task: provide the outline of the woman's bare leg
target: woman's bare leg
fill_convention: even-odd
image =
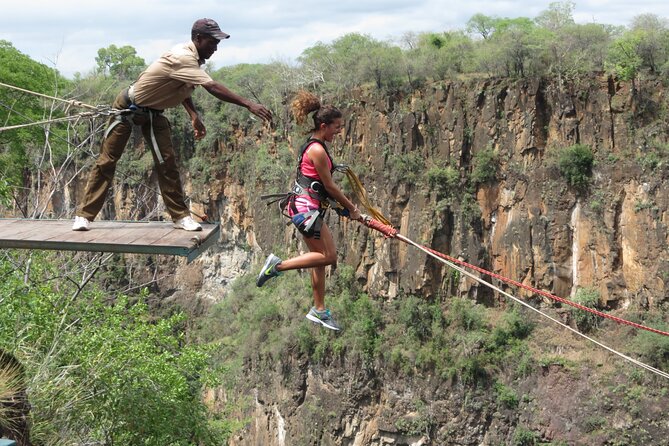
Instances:
[[[325,309],[325,267],[336,263],[337,258],[336,247],[329,229],[324,223],[321,228],[321,232],[320,239],[308,238],[304,238],[306,244],[310,252],[298,256],[290,259],[283,260],[276,268],[279,271],[283,271],[295,269],[312,268],[311,275],[314,303],[317,310],[321,311]]]

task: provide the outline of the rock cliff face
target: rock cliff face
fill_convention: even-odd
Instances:
[[[628,308],[655,310],[669,298],[668,199],[664,191],[669,171],[666,88],[656,80],[644,80],[633,87],[603,75],[578,83],[538,80],[495,80],[438,83],[406,96],[380,97],[358,93],[342,107],[346,122],[344,138],[332,147],[336,159],[355,166],[372,199],[405,236],[494,272],[566,298],[582,286],[598,290],[602,306],[611,311]],[[619,432],[640,426],[621,406],[599,400],[595,391],[580,383],[597,378],[586,368],[576,374],[550,363],[519,385],[529,402],[513,413],[496,409],[492,396],[477,394],[431,376],[399,381],[382,366],[334,363],[319,367],[295,355],[273,365],[247,365],[254,390],[254,404],[248,415],[253,421],[231,444],[246,445],[335,444],[339,445],[524,444],[522,426],[540,433],[538,438],[572,444],[612,441],[610,436],[596,434],[602,419],[610,421]],[[357,280],[372,297],[392,300],[404,292],[429,297],[459,294],[484,302],[496,301],[491,292],[452,274],[417,250],[383,239],[354,223],[332,220],[342,261],[354,267]],[[265,249],[291,241],[291,230],[280,231],[251,191],[244,192],[223,181],[225,197],[230,197],[221,214],[229,240]],[[590,146],[596,162],[586,190],[571,188],[557,166],[560,151],[576,144]],[[477,183],[471,178],[478,154],[492,150],[496,154],[493,179]],[[645,413],[650,421],[642,428],[651,442],[669,432],[666,422],[656,418],[658,405]],[[427,180],[427,171],[448,166],[457,173],[448,190]],[[564,347],[552,344],[547,333],[545,347],[562,353]],[[415,401],[430,401],[429,407],[417,406]],[[585,400],[592,412],[582,409]],[[521,297],[533,297],[515,289]],[[399,419],[406,429],[397,429]]]
[[[506,276],[568,298],[579,287],[594,287],[601,293],[602,303],[611,308],[625,307],[635,302],[648,307],[668,298],[669,258],[667,251],[667,228],[669,200],[662,191],[669,169],[668,133],[663,119],[668,108],[664,86],[656,80],[637,81],[637,91],[631,91],[631,85],[602,76],[577,83],[537,80],[495,80],[437,83],[411,94],[388,97],[357,93],[341,105],[347,128],[332,150],[336,161],[354,165],[373,201],[403,234],[412,239]],[[291,230],[277,230],[276,209],[267,209],[258,198],[261,185],[235,180],[234,167],[225,164],[226,154],[255,150],[263,143],[271,148],[286,141],[286,135],[250,134],[238,129],[233,138],[220,142],[209,161],[218,168],[217,177],[203,186],[191,185],[185,172],[187,194],[195,199],[191,207],[222,221],[222,242],[201,265],[208,272],[202,284],[216,295],[264,249],[291,241]],[[450,284],[443,268],[416,251],[378,238],[356,224],[333,222],[342,260],[355,267],[359,279],[373,295],[393,298],[401,290],[426,296],[458,292],[485,299],[485,291],[466,283]],[[130,219],[162,212],[154,192],[120,183],[104,211],[105,217]],[[577,144],[588,145],[596,155],[590,187],[580,193],[569,186],[556,167],[559,150]],[[470,180],[477,153],[493,149],[497,155],[494,180],[478,184]],[[457,172],[458,182],[447,191],[439,191],[426,180],[428,170],[449,165]],[[82,191],[84,176],[52,206],[59,209]],[[293,166],[286,166],[285,186],[289,187]],[[300,145],[287,136],[290,147]]]
[[[437,83],[408,95],[384,97],[356,92],[341,105],[347,128],[332,150],[335,160],[355,166],[370,196],[404,236],[445,253],[566,298],[582,286],[599,291],[602,306],[610,310],[630,308],[655,309],[667,302],[669,279],[669,199],[664,191],[669,173],[669,136],[665,120],[667,110],[666,87],[656,80],[637,80],[636,88],[603,75],[575,83],[541,80],[485,80]],[[431,376],[399,381],[383,368],[344,363],[313,365],[297,355],[284,358],[280,364],[248,364],[249,380],[255,390],[250,425],[231,442],[236,445],[335,444],[339,445],[526,444],[511,425],[528,425],[546,441],[554,439],[577,445],[589,429],[578,421],[584,399],[595,405],[596,394],[579,383],[591,379],[588,369],[575,374],[549,363],[523,383],[529,403],[513,415],[494,409],[493,400]],[[221,218],[222,243],[196,263],[197,276],[180,266],[171,287],[173,298],[196,295],[215,301],[223,297],[229,282],[274,246],[296,247],[290,227],[282,230],[273,214],[258,199],[254,184],[236,181],[230,167],[223,166],[213,182],[192,192],[209,214]],[[331,219],[342,262],[353,266],[358,283],[374,298],[393,300],[405,292],[426,297],[460,295],[491,304],[497,297],[488,290],[455,276],[420,252],[381,237],[354,223]],[[577,144],[589,145],[596,159],[588,188],[579,190],[572,188],[557,168],[560,150]],[[493,175],[478,183],[472,176],[480,153],[494,152]],[[612,406],[602,416],[615,421],[617,430],[637,425],[622,409]],[[431,183],[426,172],[450,168],[456,178],[447,184]],[[651,438],[669,433],[669,425],[649,411]],[[275,148],[285,137],[266,134],[240,136]],[[218,155],[246,149],[237,140],[228,140],[215,149]],[[428,408],[416,406],[417,400],[432,402]],[[397,419],[410,427],[398,432]],[[225,395],[211,394],[211,400],[225,400]],[[600,421],[592,420],[590,427],[598,430]],[[193,279],[184,287],[180,276]],[[515,290],[523,298],[533,297]]]
[[[635,303],[654,306],[667,298],[666,282],[669,278],[667,246],[667,196],[662,192],[667,172],[667,130],[662,118],[667,106],[663,86],[653,81],[639,84],[637,92],[603,75],[577,85],[543,81],[487,81],[436,84],[406,97],[381,98],[357,96],[343,109],[346,119],[345,141],[335,145],[334,158],[356,166],[373,200],[405,236],[503,275],[568,298],[579,287],[594,287],[601,293],[602,303],[613,309]],[[370,293],[391,298],[401,290],[428,295],[453,292],[444,270],[419,252],[369,236],[355,225],[344,223],[336,227],[344,261],[354,266]],[[578,143],[590,146],[596,158],[590,187],[582,193],[570,187],[557,168],[558,151]],[[460,180],[446,207],[425,179],[426,170],[448,164],[457,170]],[[498,155],[496,179],[471,189],[466,187],[477,153],[492,148]],[[257,218],[244,228],[264,247],[280,242]],[[462,283],[459,289],[473,297],[484,292]]]

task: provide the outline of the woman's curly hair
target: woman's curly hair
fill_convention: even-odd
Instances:
[[[303,90],[297,92],[295,97],[291,104],[292,112],[298,124],[303,124],[310,112],[313,112],[314,127],[309,131],[312,132],[318,130],[321,123],[330,124],[336,119],[342,117],[342,114],[336,107],[329,105],[322,106],[319,98],[315,94]]]

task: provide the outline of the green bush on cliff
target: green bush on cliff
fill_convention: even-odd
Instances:
[[[232,291],[203,324],[201,332],[208,341],[220,340],[222,347],[216,358],[221,364],[235,364],[230,381],[242,384],[248,371],[243,364],[252,361],[255,369],[271,366],[280,358],[297,354],[306,356],[314,363],[329,362],[336,358],[348,361],[358,361],[365,367],[388,366],[404,375],[427,374],[453,380],[468,386],[491,385],[490,377],[505,369],[515,377],[526,376],[534,362],[524,341],[535,326],[516,307],[507,312],[495,326],[490,323],[486,307],[464,298],[449,298],[443,301],[402,294],[390,302],[382,299],[373,299],[361,292],[352,267],[342,264],[332,274],[328,282],[328,304],[344,328],[342,332],[336,333],[314,326],[303,318],[311,303],[311,293],[308,275],[293,271],[259,289],[255,285],[254,275],[250,274],[236,280]]]
[[[287,144],[280,144],[275,147],[264,144],[257,145],[251,141],[246,141],[240,149],[226,155],[224,160],[220,161],[221,167],[227,169],[227,175],[241,184],[252,186],[265,186],[272,189],[272,193],[287,188],[294,168],[294,161]],[[263,193],[268,192],[263,189]]]
[[[579,330],[585,333],[589,332],[598,327],[600,317],[587,311],[572,307],[571,306],[570,312]],[[600,309],[600,294],[595,288],[579,288],[574,296],[573,301],[586,307],[594,309]]]
[[[428,184],[430,188],[435,194],[437,201],[445,199],[450,199],[461,192],[459,185],[460,180],[458,170],[450,166],[444,167],[433,167],[428,170],[427,175]]]
[[[471,175],[471,179],[474,185],[480,185],[494,181],[497,177],[497,173],[499,166],[499,161],[497,152],[491,147],[487,147],[486,149],[476,152],[473,156],[473,166]]]
[[[518,395],[513,389],[499,381],[495,383],[494,388],[496,394],[496,398],[499,404],[509,409],[513,409],[517,408],[519,404],[519,400]]]
[[[558,167],[561,174],[567,181],[569,185],[580,191],[585,190],[589,184],[594,162],[594,156],[590,147],[582,144],[576,144],[560,151],[558,158]]]
[[[540,439],[540,435],[537,433],[526,428],[522,426],[518,426],[514,432],[512,446],[533,446],[537,444]]]
[[[420,179],[425,169],[425,160],[422,155],[416,152],[407,152],[409,153],[397,154],[390,154],[386,153],[386,159],[387,169],[385,170],[386,178],[395,183],[403,182],[408,183],[414,183]]]
[[[653,366],[665,370],[669,367],[669,337],[661,335],[644,330],[638,330],[637,334],[632,343],[634,350]],[[663,321],[654,318],[650,320],[643,320],[639,322],[662,331],[669,331],[669,324]]]

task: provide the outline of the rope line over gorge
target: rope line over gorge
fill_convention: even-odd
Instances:
[[[620,324],[631,326],[638,329],[644,330],[669,337],[669,332],[664,331],[650,327],[608,314],[603,312],[557,296],[550,293],[521,283],[455,258],[418,244],[399,234],[399,232],[391,226],[382,223],[374,219],[370,219],[369,221],[365,221],[365,225],[380,232],[390,238],[395,238],[409,244],[422,248],[440,258],[488,276],[514,286],[521,288],[550,299],[596,315],[605,318],[612,320]]]
[[[669,336],[668,332],[649,327],[607,314],[546,292],[529,286],[452,257],[417,243],[402,235],[394,228],[375,219],[368,217],[361,220],[364,225],[381,233],[388,238],[393,238],[415,247],[445,264],[478,282],[498,292],[529,309],[573,332],[573,333],[590,341],[623,359],[662,377],[669,379],[669,374],[663,371],[620,352],[588,336],[532,306],[520,299],[515,297],[491,283],[486,281],[470,272],[466,268],[491,277],[512,285],[528,290],[540,295],[581,310],[590,312],[598,316],[607,318],[619,323],[665,336]]]

